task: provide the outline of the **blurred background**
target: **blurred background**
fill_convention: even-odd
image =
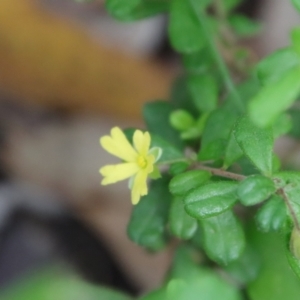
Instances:
[[[79,4],[73,0],[0,0],[0,222],[0,298],[19,300],[35,299],[40,300],[99,299],[92,287],[104,285],[135,296],[159,285],[162,280],[170,262],[170,249],[158,254],[150,254],[130,242],[126,235],[126,227],[131,211],[130,195],[125,183],[104,187],[100,186],[99,167],[113,160],[99,146],[99,137],[109,133],[111,126],[130,127],[143,127],[140,114],[144,102],[157,99],[167,99],[171,82],[180,72],[180,63],[176,54],[171,51],[167,38],[167,21],[164,15],[133,23],[119,23],[106,14],[102,0]],[[300,19],[287,0],[247,0],[239,9],[244,13],[261,21],[264,29],[259,37],[244,42],[260,57],[289,43],[288,30],[299,23]],[[46,292],[38,294],[35,286],[42,286]],[[61,298],[53,294],[45,296],[55,289]],[[86,295],[90,293],[90,298],[83,298],[80,290]],[[70,291],[77,287],[76,297]],[[85,281],[96,285],[87,287]]]

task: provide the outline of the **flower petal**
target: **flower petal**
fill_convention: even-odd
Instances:
[[[149,132],[147,132],[143,133],[142,131],[138,130],[137,129],[134,133],[133,138],[133,143],[135,148],[139,154],[145,155],[148,153],[150,145],[151,139]]]
[[[145,195],[148,193],[147,182],[147,172],[144,170],[140,170],[136,175],[134,179],[133,188],[132,187],[131,198],[132,204],[136,205],[139,201],[141,196]]]
[[[150,173],[153,172],[155,160],[155,157],[152,155],[148,155],[147,158],[147,166],[145,170],[148,175]]]
[[[105,136],[101,138],[100,139],[100,143],[103,148],[108,152],[111,154],[116,156],[128,162],[132,162],[136,160],[137,154],[135,150],[129,142],[126,137],[122,131],[119,127],[114,127],[111,131],[111,136]]]
[[[154,156],[155,160],[156,163],[160,158],[162,154],[163,151],[162,150],[160,147],[154,147],[150,149],[148,153],[150,156],[150,154]]]
[[[104,178],[101,183],[103,185],[111,184],[128,178],[132,176],[138,172],[139,168],[137,164],[135,163],[124,163],[120,164],[103,166],[99,171],[104,177]]]

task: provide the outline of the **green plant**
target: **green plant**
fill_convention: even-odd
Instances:
[[[244,299],[261,300],[289,298],[300,299],[300,173],[283,163],[273,152],[274,141],[279,137],[286,134],[299,138],[299,106],[297,101],[300,94],[300,28],[293,29],[291,35],[291,45],[273,53],[256,64],[252,62],[250,52],[239,44],[240,39],[257,33],[260,27],[256,22],[235,12],[235,8],[241,3],[237,0],[106,0],[106,9],[118,20],[133,21],[160,13],[168,13],[168,32],[171,45],[180,54],[184,68],[182,76],[174,82],[169,101],[155,101],[145,105],[143,111],[144,119],[151,137],[151,146],[162,149],[162,155],[156,164],[157,168],[163,164],[168,167],[159,178],[151,182],[149,192],[134,208],[128,227],[128,235],[135,243],[152,251],[159,251],[174,237],[180,240],[173,258],[173,264],[161,288],[140,298],[144,300],[189,300],[198,299],[209,300],[222,299],[227,300]],[[133,130],[126,130],[128,141],[132,140]],[[294,7],[300,11],[300,0],[293,0]]]

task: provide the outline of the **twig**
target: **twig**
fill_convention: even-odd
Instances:
[[[239,94],[236,89],[232,79],[225,63],[222,57],[219,52],[214,39],[213,34],[210,33],[209,26],[207,23],[207,19],[205,14],[200,10],[198,8],[194,0],[189,0],[191,5],[193,8],[196,15],[197,19],[200,24],[207,39],[208,43],[219,69],[221,75],[222,75],[224,83],[228,91],[232,96],[232,98],[238,108],[242,113],[245,109],[244,104]]]
[[[195,169],[205,170],[216,176],[218,176],[235,180],[240,181],[244,180],[246,177],[246,176],[239,174],[234,173],[226,171],[222,169],[219,169],[206,166],[200,164],[196,166]]]
[[[298,231],[300,231],[300,225],[296,214],[285,192],[283,188],[281,188],[277,190],[277,194],[281,196],[286,204],[288,209],[289,210],[295,226]]]

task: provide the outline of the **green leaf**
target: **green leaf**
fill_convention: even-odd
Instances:
[[[266,85],[274,83],[278,81],[290,70],[296,66],[299,66],[300,60],[296,53],[292,49],[288,47],[288,48],[279,49],[268,56],[259,62],[256,68],[257,75],[260,81],[264,85]]]
[[[167,288],[163,287],[157,290],[153,291],[152,290],[149,294],[142,296],[144,297],[139,298],[139,300],[165,300],[166,298],[166,289]]]
[[[184,199],[185,205],[186,210],[191,216],[200,220],[204,218],[208,218],[222,213],[226,210],[230,209],[234,204],[237,201],[236,190],[237,185],[236,182],[224,181],[225,182],[219,181],[221,182],[215,182],[204,185],[197,188],[188,193]]]
[[[294,257],[299,261],[300,261],[300,232],[298,228],[296,227],[294,227],[291,234],[290,239],[290,250]]]
[[[260,89],[261,87],[261,83],[260,85],[259,81],[256,76],[252,76],[246,80],[238,85],[237,86],[237,91],[241,98],[245,103],[248,103],[257,93]],[[229,108],[235,107],[235,102],[234,104],[233,101],[233,95],[231,94],[229,94],[225,101],[228,102],[233,103],[230,107],[229,105]]]
[[[126,1],[118,0],[106,0],[105,5],[106,5],[106,9],[113,15],[117,17],[121,17],[125,15],[127,15],[143,0],[130,0]]]
[[[174,197],[172,201],[169,218],[169,223],[170,229],[173,234],[181,239],[186,240],[192,238],[196,231],[198,226],[197,221],[193,218],[188,215],[184,209],[184,204],[182,198],[178,197]]]
[[[174,279],[170,281],[167,287],[167,296],[166,300],[180,300],[184,299],[193,300],[199,300],[199,295],[205,295],[205,300],[213,300],[222,298],[224,300],[237,300],[242,298],[238,293],[233,287],[226,283],[216,276],[208,273],[206,277],[195,278],[188,282],[182,279]]]
[[[273,134],[275,139],[290,132],[292,129],[292,120],[289,114],[283,113],[285,114],[281,114],[276,120],[273,125]]]
[[[156,251],[164,247],[165,245],[165,227],[168,217],[171,200],[171,196],[168,190],[168,181],[166,178],[162,178],[151,183],[148,195],[144,196],[138,204],[134,206],[129,224],[127,230],[129,236],[132,241],[151,250]]]
[[[238,36],[245,37],[249,37],[257,34],[261,31],[262,27],[259,23],[243,15],[237,14],[236,14],[229,17],[229,22],[232,27]]]
[[[204,47],[204,48],[196,52],[190,53],[184,53],[182,57],[184,66],[187,71],[196,74],[201,74],[208,73],[210,69],[214,66],[215,62],[214,58],[209,47]]]
[[[256,126],[250,121],[248,117],[242,117],[238,122],[235,128],[234,134],[237,141],[244,153],[253,163],[264,175],[269,176],[272,174],[273,144],[273,134],[272,129],[263,129]]]
[[[183,149],[184,145],[179,136],[178,132],[170,125],[169,120],[170,115],[172,111],[172,107],[168,102],[162,101],[154,101],[156,102],[151,102],[144,105],[143,112],[143,116],[146,123],[147,127],[152,135],[153,134],[157,135],[163,138],[163,139],[177,147],[179,149]]]
[[[188,112],[182,109],[178,110],[176,110],[171,113],[170,116],[170,122],[173,128],[178,129],[176,130],[183,131],[188,129],[191,127],[195,124],[195,120],[192,115]]]
[[[180,159],[185,159],[182,152],[181,152],[170,143],[165,140],[159,136],[152,134],[151,135],[151,147],[158,147],[162,149],[162,154],[159,160],[160,165],[161,164],[168,163],[171,161],[177,160]]]
[[[288,262],[294,273],[300,280],[300,260],[298,255],[294,255],[293,252],[294,254],[293,248],[296,246],[298,249],[295,251],[299,252],[299,232],[296,232],[296,236],[297,240],[296,244],[294,243],[293,238],[293,234],[294,233],[296,229],[294,228],[292,234],[287,234],[286,245],[286,255]]]
[[[169,188],[171,193],[175,195],[184,195],[193,189],[197,187],[201,186],[207,182],[211,176],[209,172],[201,170],[192,170],[177,175],[170,181]]]
[[[291,124],[291,129],[289,133],[292,137],[299,139],[300,139],[300,110],[298,109],[293,109],[289,111],[289,115],[291,119],[292,125]]]
[[[250,116],[254,123],[261,127],[266,127],[272,124],[280,114],[290,107],[292,103],[296,100],[299,95],[300,91],[300,84],[299,80],[300,74],[300,67],[298,66],[287,71],[279,80],[264,87],[260,91],[257,95],[253,97],[249,104],[249,112]]]
[[[241,4],[242,0],[223,0],[224,4],[223,4],[225,9],[227,10],[225,11],[229,11],[228,12],[234,9],[239,5]]]
[[[175,109],[182,109],[186,110],[190,113],[196,118],[198,117],[198,112],[195,106],[187,86],[187,79],[188,77],[184,75],[177,78],[172,85],[170,98],[170,102],[171,106]]]
[[[189,166],[189,164],[185,162],[177,162],[179,163],[174,163],[170,165],[169,172],[170,174],[174,176],[184,172],[185,171],[186,171]]]
[[[295,222],[293,219],[294,219],[294,216],[297,218],[298,224],[300,222],[300,173],[299,172],[283,172],[276,174],[276,176],[274,176],[274,180],[277,183],[277,186],[281,187],[289,204],[288,206],[290,207],[288,211],[290,215],[290,218],[292,221]],[[290,214],[292,208],[294,216]]]
[[[33,276],[27,276],[7,289],[1,291],[0,296],[1,300],[40,300],[45,299],[68,300],[75,300],[79,299],[90,300],[96,300],[100,299],[111,300],[130,300],[132,298],[117,291],[112,290],[106,287],[92,285],[78,279],[71,275],[62,273],[60,269],[56,270],[50,269],[51,270],[46,270],[35,272]]]
[[[287,218],[287,213],[286,208],[284,202],[282,198],[276,195],[275,195],[263,205],[257,213],[256,216],[256,222],[260,230],[265,232],[274,231],[278,231],[283,228],[286,222]]]
[[[232,130],[230,134],[230,136],[226,146],[225,151],[224,161],[223,168],[226,169],[243,156],[243,152],[237,142],[234,135],[234,130]]]
[[[242,285],[246,285],[256,279],[256,278],[259,273],[261,265],[260,258],[258,254],[256,252],[252,247],[252,246],[248,244],[245,250],[239,258],[226,266],[225,269],[236,281]]]
[[[239,198],[241,203],[246,206],[249,206],[257,204],[265,200],[271,196],[271,194],[275,193],[275,187],[273,181],[270,179],[261,175],[254,175],[246,178],[246,179],[239,183],[237,190],[237,194]]]
[[[155,149],[159,148],[160,149],[158,152],[162,151],[162,153],[154,153],[154,155],[158,155],[160,156],[159,161],[160,164],[168,163],[171,161],[182,160],[180,159],[185,160],[185,159],[182,152],[178,150],[175,146],[171,144],[159,136],[155,135],[156,134],[151,134],[151,149]],[[136,129],[130,128],[124,130],[124,133],[132,145],[132,143],[133,135]]]
[[[173,257],[173,262],[168,277],[171,279],[183,279],[190,280],[195,277],[200,276],[205,273],[204,269],[199,267],[197,262],[200,258],[199,256],[199,252],[197,252],[192,248],[184,244],[182,244],[177,247]]]
[[[300,56],[300,28],[298,27],[299,28],[294,28],[291,32],[292,44],[293,50],[298,54],[296,55]]]
[[[298,11],[299,13],[300,11],[300,0],[292,0],[292,2],[294,6]]]
[[[108,11],[112,16],[121,21],[130,21],[137,20],[153,16],[157,14],[165,12],[169,10],[170,6],[170,0],[131,0],[127,1],[117,0],[106,0],[106,7]],[[128,4],[129,1],[129,6]]]
[[[200,112],[209,112],[215,109],[217,105],[218,97],[218,86],[213,76],[206,74],[207,75],[193,75],[189,76],[188,81],[188,87],[191,94],[196,107],[197,107]]]
[[[206,122],[206,125],[204,129],[202,138],[201,143],[201,147],[200,151],[198,155],[199,160],[214,160],[219,159],[223,157],[230,134],[237,117],[237,112],[233,110],[230,105],[225,105],[213,111],[209,116]]]
[[[198,299],[213,300],[219,299],[228,300],[241,300],[241,297],[236,289],[225,280],[209,269],[197,265],[197,258],[195,251],[191,251],[189,248],[180,246],[176,251],[173,265],[171,271],[171,279],[167,286],[167,295],[168,297],[163,300],[200,300]]]
[[[222,265],[226,265],[235,260],[239,258],[242,254],[244,250],[245,246],[245,239],[244,232],[239,222],[231,210],[227,210],[221,214],[213,217],[201,220],[201,223],[203,231],[203,245],[207,255],[214,261]]]
[[[169,33],[170,41],[174,49],[180,52],[189,53],[193,52],[198,51],[205,46],[206,40],[201,27],[191,6],[189,1],[185,0],[173,0],[171,6],[169,27],[168,29]],[[197,2],[201,4],[201,0]],[[201,9],[201,5],[199,5],[199,9]]]
[[[280,300],[284,299],[293,300],[298,300],[299,298],[300,290],[299,279],[295,276],[288,263],[285,253],[285,248],[283,245],[284,242],[281,234],[271,233],[261,233],[253,229],[252,237],[249,238],[249,242],[254,248],[257,254],[261,255],[262,266],[257,279],[249,285],[248,284],[247,291],[248,295],[251,300],[267,300],[265,299]]]

